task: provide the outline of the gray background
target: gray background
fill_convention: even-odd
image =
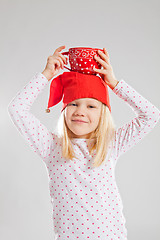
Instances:
[[[48,240],[55,239],[52,227],[52,210],[49,192],[47,171],[43,162],[30,148],[10,120],[7,110],[8,104],[21,88],[38,72],[42,72],[45,67],[47,57],[52,54],[60,45],[66,45],[66,51],[71,47],[84,46],[101,48],[106,47],[109,53],[114,72],[118,80],[123,79],[157,107],[160,108],[159,96],[160,82],[159,74],[160,34],[160,4],[158,0],[114,1],[99,1],[75,1],[19,0],[0,0],[0,20],[1,28],[0,47],[1,85],[0,104],[1,108],[0,127],[1,148],[0,187],[0,238],[4,240],[26,240],[31,239]],[[160,166],[159,141],[160,131],[158,123],[155,128],[135,147],[120,157],[116,169],[116,178],[124,206],[124,212],[129,240],[156,240],[160,239],[160,209],[159,205],[160,199],[160,192],[159,188],[160,178],[159,170]],[[49,130],[53,129],[59,117],[62,103],[58,104],[49,114],[44,113],[48,101],[49,83],[33,105],[31,112],[45,124]],[[131,120],[135,115],[127,104],[120,99],[109,89],[113,117],[117,127]]]

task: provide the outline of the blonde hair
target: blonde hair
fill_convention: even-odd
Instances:
[[[111,142],[111,150],[113,146],[113,140],[115,132],[115,125],[112,117],[108,107],[104,104],[102,102],[101,112],[98,126],[95,130],[95,131],[91,133],[90,137],[87,139],[89,143],[94,139],[95,140],[92,145],[93,145],[90,150],[89,148],[89,153],[92,154],[94,150],[96,150],[95,159],[94,157],[93,167],[99,167],[106,159],[106,158],[110,144]],[[62,148],[62,153],[63,157],[69,160],[73,160],[73,158],[76,158],[73,147],[71,142],[71,138],[69,136],[69,131],[65,118],[65,111],[63,111],[58,121],[58,123],[56,129],[57,135],[61,138]],[[110,156],[109,154],[108,158],[108,160]]]

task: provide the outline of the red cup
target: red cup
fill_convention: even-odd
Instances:
[[[65,66],[63,67],[71,71],[73,71],[86,74],[91,74],[96,75],[97,73],[93,70],[93,66],[98,69],[101,69],[101,64],[97,62],[94,58],[94,54],[95,55],[99,56],[97,51],[99,50],[103,52],[103,50],[102,49],[94,48],[81,47],[78,47],[74,48],[70,48],[68,52],[64,52],[61,54],[66,55],[70,56],[69,57],[69,61],[71,68],[71,69]]]

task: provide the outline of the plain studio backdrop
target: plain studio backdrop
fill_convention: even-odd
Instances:
[[[7,240],[36,240],[54,240],[52,216],[52,208],[50,200],[47,169],[39,156],[31,150],[29,146],[14,126],[7,112],[7,106],[13,98],[30,80],[36,73],[44,70],[48,56],[53,54],[56,48],[62,45],[66,45],[66,51],[71,47],[90,47],[101,48],[106,47],[109,53],[111,62],[117,80],[123,79],[144,97],[160,109],[159,95],[160,83],[159,69],[160,63],[160,14],[160,2],[154,0],[118,1],[100,0],[96,1],[78,0],[67,1],[27,0],[0,0],[0,17],[1,31],[0,44],[1,92],[0,96],[1,114],[0,120],[1,126],[0,135],[1,139],[0,190],[0,239]],[[126,219],[126,225],[128,232],[128,240],[160,240],[160,223],[159,219],[160,213],[160,176],[159,172],[160,164],[159,144],[160,140],[159,122],[150,133],[132,149],[119,158],[116,168],[116,180],[122,199],[124,207],[123,211]],[[54,107],[49,114],[45,113],[49,95],[50,82],[33,104],[31,111],[52,132],[60,115],[62,101]],[[109,89],[113,117],[117,128],[134,118],[135,114],[129,106]]]

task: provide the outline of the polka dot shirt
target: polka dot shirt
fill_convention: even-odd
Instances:
[[[30,111],[31,106],[38,96],[47,85],[48,81],[42,73],[37,73],[29,82],[15,97],[8,106],[8,112],[14,124],[33,150],[41,157],[47,169],[49,178],[49,186],[51,201],[53,208],[53,228],[56,240],[79,240],[86,239],[95,240],[99,239],[112,240],[127,240],[127,230],[125,224],[126,221],[123,212],[123,206],[120,194],[115,179],[115,168],[118,158],[124,153],[134,146],[151,131],[159,120],[160,116],[159,110],[130,86],[123,80],[119,81],[118,85],[112,91],[130,106],[136,115],[132,120],[116,130],[116,132],[113,144],[113,148],[109,148],[110,159],[97,168],[91,167],[95,152],[91,156],[88,150],[88,145],[86,139],[81,139],[75,138],[71,140],[77,157],[72,162],[62,157],[61,148],[61,143],[56,134],[48,130]]]

